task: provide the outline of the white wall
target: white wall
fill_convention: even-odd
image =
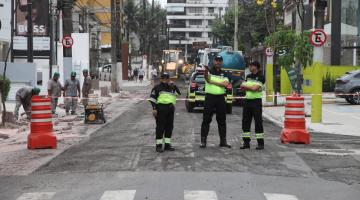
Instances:
[[[89,70],[89,62],[90,58],[89,51],[89,44],[90,46],[89,39],[89,34],[87,33],[72,33],[71,35],[73,39],[74,43],[72,47],[72,70],[76,72],[81,84],[82,86],[83,81],[82,70],[87,69]]]

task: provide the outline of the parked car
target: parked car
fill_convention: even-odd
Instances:
[[[356,105],[360,105],[360,70],[354,70],[356,71],[351,71],[346,73],[345,75],[341,77],[336,80],[335,93],[336,97],[344,98],[348,102],[351,104]]]

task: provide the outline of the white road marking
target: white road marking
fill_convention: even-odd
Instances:
[[[268,193],[264,193],[264,197],[265,196],[267,200],[298,200],[298,198],[296,196],[292,195],[284,194]]]
[[[184,191],[184,200],[216,200],[218,199],[216,193],[217,192],[211,191]]]
[[[136,190],[118,190],[114,191],[105,191],[100,200],[134,200],[135,196]]]
[[[356,149],[309,149],[310,152],[323,155],[343,156],[352,155],[360,155],[360,150]]]
[[[18,200],[48,200],[52,199],[55,194],[55,192],[39,192],[35,193],[25,193],[21,195],[21,196],[16,199]]]

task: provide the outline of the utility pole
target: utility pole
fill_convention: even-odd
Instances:
[[[239,13],[238,8],[238,0],[234,0],[235,14],[234,19],[235,17],[235,21],[234,23],[235,27],[234,32],[234,51],[238,51],[238,11]]]
[[[111,91],[114,92],[118,92],[119,88],[118,89],[117,72],[117,30],[117,26],[116,21],[117,23],[116,5],[116,1],[118,0],[111,0],[111,65],[112,63],[111,72]]]
[[[70,36],[73,31],[72,11],[74,0],[62,0],[63,4],[63,33],[64,31],[63,35],[66,36],[66,35]],[[72,48],[64,48],[64,57],[72,57]],[[61,37],[60,39],[62,39]]]
[[[27,5],[28,10],[27,19],[27,61],[30,63],[34,62],[33,61],[33,29],[32,12],[32,0],[28,0]]]
[[[50,47],[49,64],[49,78],[53,77],[52,76],[52,70],[53,60],[54,38],[54,31],[53,24],[53,5],[52,0],[50,0],[49,9],[50,13],[49,22],[49,29],[50,43]]]
[[[323,46],[319,47],[314,47],[313,64],[313,76],[312,81],[313,93],[318,94],[312,96],[311,122],[314,123],[321,123],[322,121],[322,95],[318,95],[323,93],[322,92],[322,72],[323,64],[324,50]],[[324,21],[325,9],[327,5],[327,1],[323,0],[316,0],[315,7],[315,28],[318,29],[324,29]]]

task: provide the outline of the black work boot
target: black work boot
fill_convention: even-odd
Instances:
[[[224,148],[231,148],[231,145],[228,144],[226,140],[227,139],[221,139],[221,141],[219,145],[219,147]]]
[[[264,148],[264,139],[258,139],[257,141],[258,143],[258,147],[257,145],[256,150],[263,150]]]
[[[164,152],[162,146],[164,145],[160,144],[157,144],[156,147],[156,152],[160,153]]]
[[[244,141],[243,146],[239,148],[242,149],[250,149],[250,141],[252,140],[248,139],[243,139]]]
[[[201,137],[201,141],[200,148],[206,148],[207,144],[206,143],[207,138],[205,137]]]
[[[174,149],[171,144],[165,144],[164,150],[167,151],[175,151],[175,147]]]

